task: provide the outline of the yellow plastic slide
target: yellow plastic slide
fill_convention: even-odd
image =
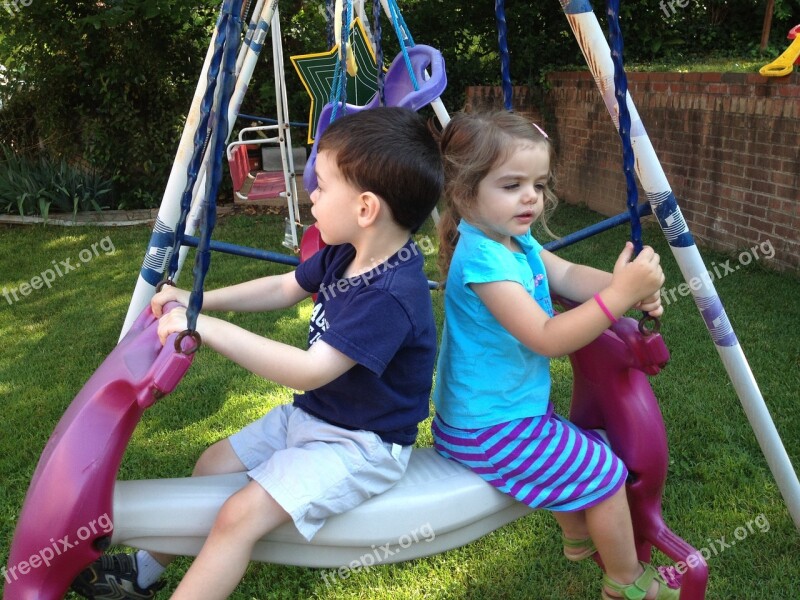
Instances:
[[[761,68],[759,72],[762,76],[773,77],[780,77],[789,75],[793,72],[795,64],[800,64],[800,36],[797,35],[800,33],[800,24],[792,28],[787,36],[792,42],[789,46],[777,59]]]

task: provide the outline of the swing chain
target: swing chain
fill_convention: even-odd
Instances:
[[[158,293],[162,290],[164,285],[169,285],[175,287],[176,285],[174,281],[169,277],[167,277],[159,281],[155,287],[155,292]]]
[[[199,333],[195,330],[186,329],[177,335],[174,344],[175,351],[189,356],[195,353],[202,345],[202,339]],[[190,336],[194,341],[194,345],[186,349],[183,348],[182,343],[183,339]]]
[[[647,336],[659,333],[661,328],[661,322],[659,318],[652,316],[645,312],[638,322],[638,330],[643,336]]]
[[[174,343],[175,352],[189,356],[195,353],[202,345],[202,339],[200,335],[196,330],[186,329],[177,336]],[[163,279],[157,284],[155,289],[157,294],[161,291],[164,285],[169,285],[175,287],[175,282],[170,278],[168,277]],[[194,341],[194,345],[186,349],[183,348],[182,343],[183,339],[190,336]]]

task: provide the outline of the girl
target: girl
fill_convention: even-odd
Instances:
[[[447,210],[440,223],[440,266],[447,277],[445,292],[445,322],[433,401],[437,412],[433,423],[434,445],[439,452],[466,465],[497,488],[532,507],[551,509],[562,530],[565,557],[576,562],[599,552],[606,570],[600,597],[670,600],[679,598],[652,565],[638,562],[624,484],[627,474],[625,466],[596,435],[579,429],[554,413],[550,399],[549,358],[566,355],[590,343],[627,310],[635,307],[658,317],[663,311],[658,293],[664,280],[657,253],[647,246],[632,262],[633,247],[629,242],[616,261],[612,274],[568,262],[544,250],[529,232],[533,222],[546,216],[555,203],[551,166],[553,150],[547,135],[537,126],[510,112],[456,114],[442,133]],[[554,317],[550,291],[583,303],[574,309]]]

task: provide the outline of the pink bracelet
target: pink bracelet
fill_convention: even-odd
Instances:
[[[600,297],[599,293],[595,293],[593,297],[602,311],[611,322],[612,324],[617,322],[618,320],[611,312],[604,303]]]

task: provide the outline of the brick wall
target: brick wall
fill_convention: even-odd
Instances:
[[[711,73],[629,73],[629,89],[683,213],[698,244],[727,252],[746,249],[769,239],[775,249],[775,258],[768,263],[775,269],[800,272],[800,73],[783,78],[765,78],[755,74]],[[625,211],[626,191],[621,166],[620,140],[589,72],[563,72],[549,75],[549,91],[542,93],[523,87],[514,87],[515,110],[528,114],[547,130],[559,149],[557,168],[559,197],[565,202],[585,204],[606,216]],[[487,105],[502,106],[502,91],[498,88],[482,87],[468,89],[467,108]]]

